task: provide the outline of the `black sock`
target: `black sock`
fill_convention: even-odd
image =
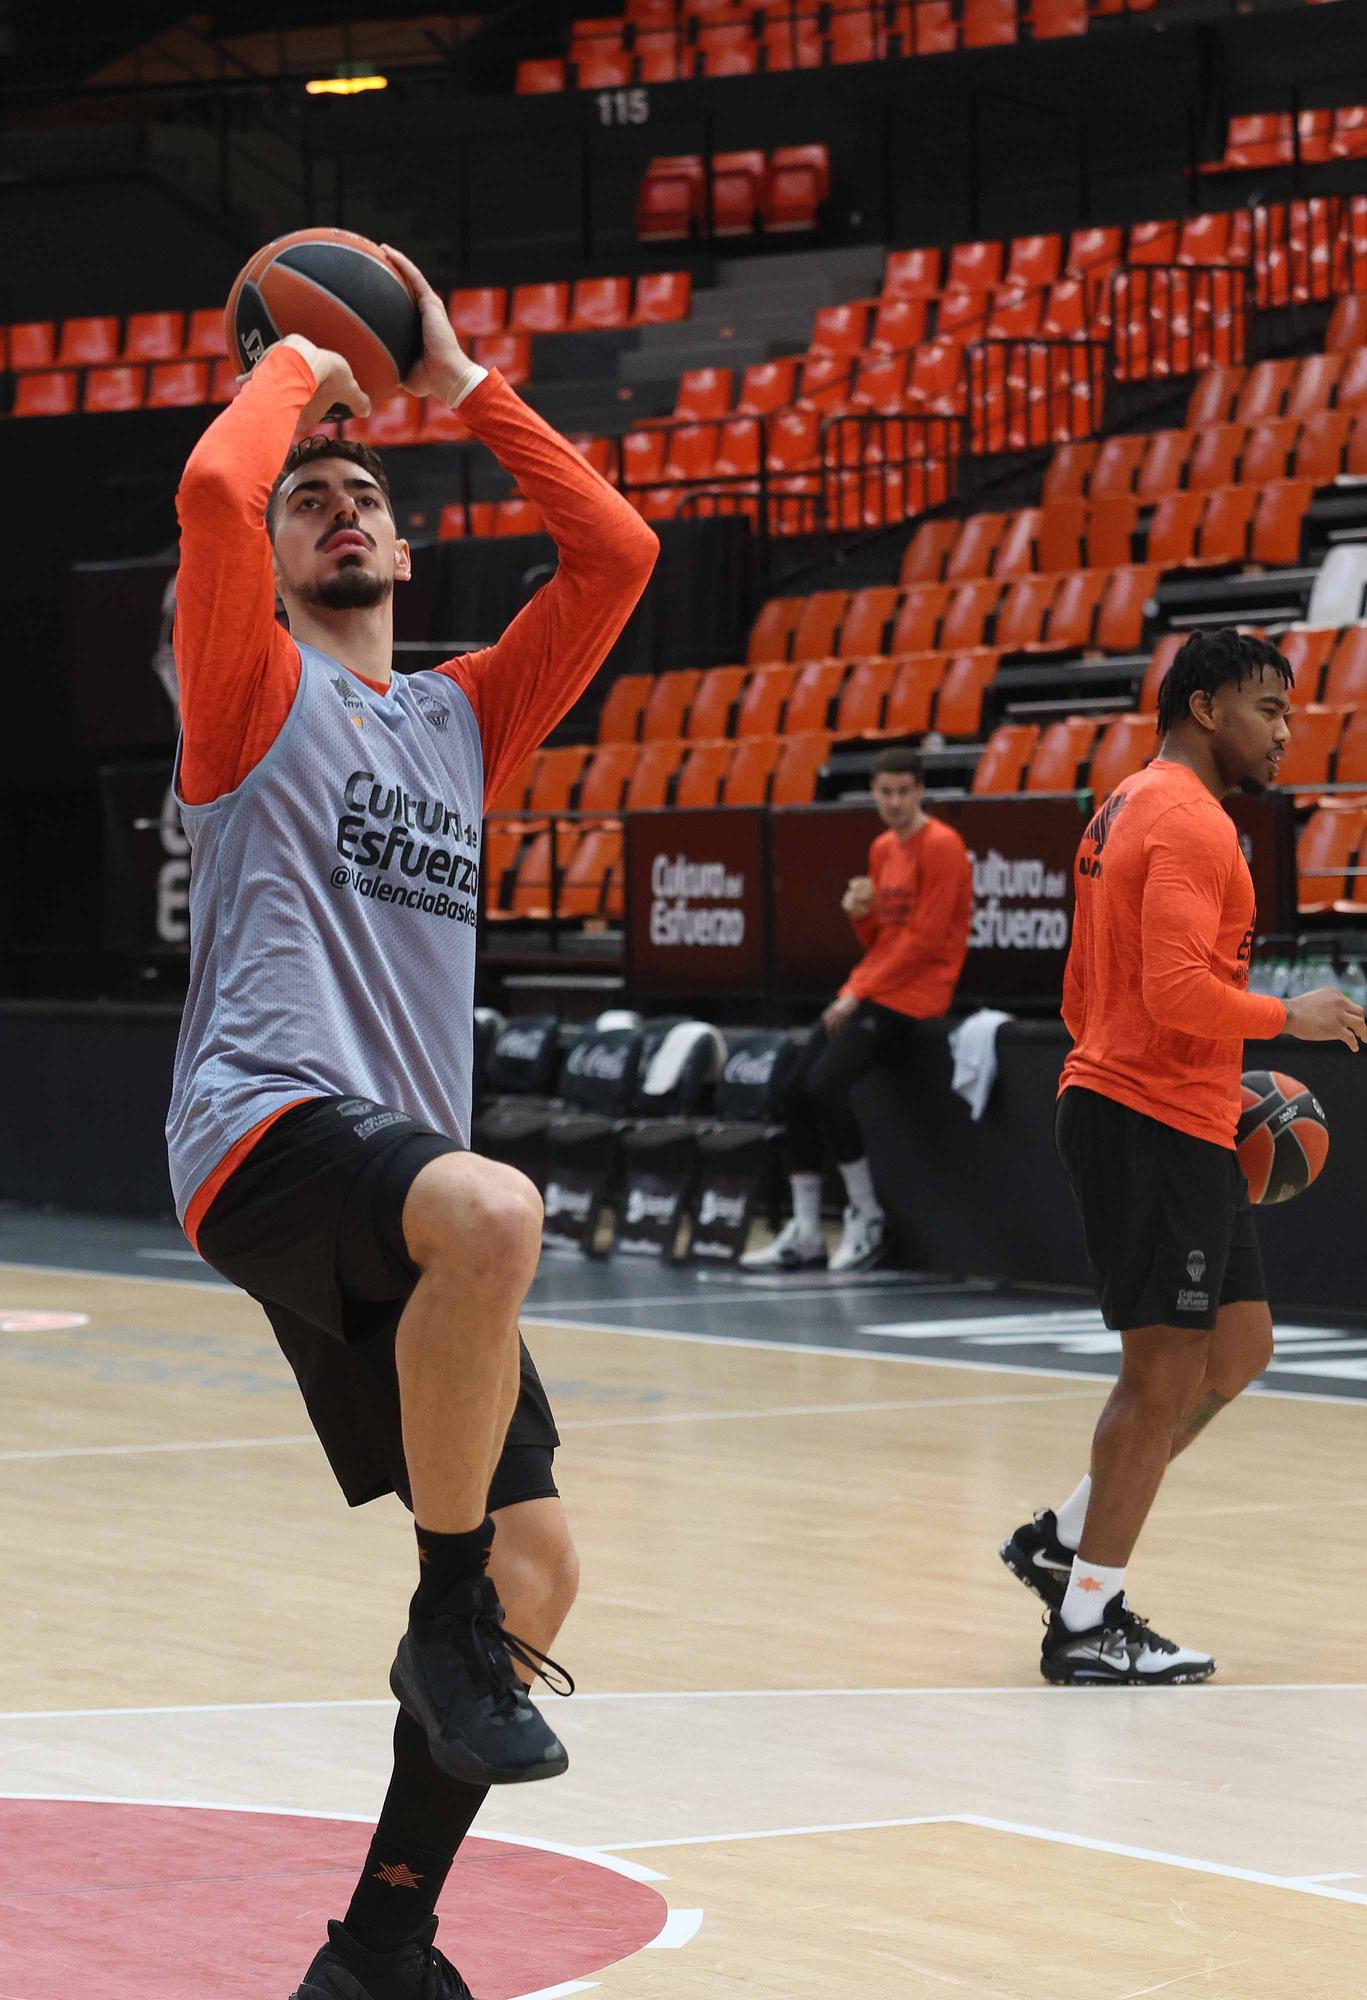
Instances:
[[[374,1837],[344,1921],[348,1936],[372,1952],[393,1952],[417,1932],[432,1915],[457,1851],[487,1796],[487,1788],[466,1784],[441,1772],[432,1760],[424,1730],[401,1710],[395,1728],[393,1774]]]
[[[412,1613],[420,1618],[432,1617],[454,1585],[479,1580],[486,1571],[494,1533],[493,1521],[487,1518],[479,1528],[464,1533],[442,1534],[426,1530],[415,1523],[420,1565],[420,1581],[412,1603]]]

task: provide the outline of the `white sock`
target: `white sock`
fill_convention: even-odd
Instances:
[[[1075,1554],[1070,1578],[1060,1612],[1061,1621],[1072,1632],[1088,1631],[1100,1624],[1104,1610],[1114,1597],[1124,1591],[1125,1567],[1110,1568],[1087,1562]]]
[[[822,1235],[821,1220],[821,1176],[817,1173],[792,1173],[790,1179],[794,1220],[801,1235],[808,1238],[818,1238]]]
[[[1080,1546],[1091,1489],[1091,1474],[1085,1476],[1071,1495],[1056,1511],[1057,1534],[1064,1546],[1075,1553]]]
[[[845,1184],[850,1206],[863,1217],[881,1216],[883,1211],[874,1188],[868,1158],[861,1158],[849,1163],[841,1163],[840,1171]]]

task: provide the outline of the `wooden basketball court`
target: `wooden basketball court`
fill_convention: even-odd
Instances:
[[[850,2000],[871,1992],[915,2000],[1130,2000],[1171,1991],[1207,2000],[1340,2000],[1367,1995],[1367,1592],[1363,1588],[1363,1401],[1348,1391],[1248,1396],[1174,1470],[1132,1573],[1134,1600],[1162,1631],[1215,1651],[1221,1671],[1209,1686],[1140,1692],[1052,1690],[1038,1679],[1039,1608],[995,1559],[1009,1528],[1074,1485],[1105,1385],[1097,1374],[999,1364],[993,1334],[967,1363],[917,1352],[915,1326],[966,1308],[963,1291],[812,1283],[790,1291],[548,1259],[525,1324],[565,1435],[557,1466],[584,1560],[583,1592],[559,1646],[582,1691],[554,1713],[573,1760],[566,1779],[494,1794],[446,1892],[443,1937],[482,2000],[593,1991],[637,2000]],[[396,1501],[350,1513],[340,1499],[264,1321],[250,1302],[177,1261],[170,1233],[68,1221],[0,1271],[0,1502],[8,1590],[0,1678],[0,1995],[5,2000],[181,2000],[188,1991],[284,2000],[346,1898],[388,1775],[388,1667],[412,1582],[412,1531]],[[899,1352],[874,1352],[861,1332],[871,1300],[900,1316]],[[1331,1328],[1321,1342],[1352,1358],[1365,1343]],[[11,1217],[4,1255],[27,1238]]]

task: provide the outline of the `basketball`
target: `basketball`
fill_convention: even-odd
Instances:
[[[409,285],[378,245],[363,236],[336,228],[311,228],[278,238],[257,251],[235,279],[224,313],[228,349],[245,373],[283,336],[294,332],[344,356],[373,404],[393,394],[421,355],[419,310]]]
[[[1297,1080],[1279,1072],[1253,1071],[1244,1073],[1241,1082],[1242,1110],[1235,1135],[1239,1160],[1247,1178],[1251,1200],[1260,1206],[1285,1202],[1304,1191],[1316,1179],[1327,1157],[1329,1138],[1324,1109],[1312,1092]]]

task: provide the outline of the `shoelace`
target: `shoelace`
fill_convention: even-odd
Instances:
[[[1145,1644],[1155,1651],[1171,1654],[1178,1652],[1177,1644],[1157,1634],[1138,1613],[1126,1605],[1122,1612],[1119,1626],[1130,1640]]]
[[[503,1610],[490,1588],[468,1622],[473,1650],[484,1662],[496,1687],[501,1690],[503,1706],[513,1706],[522,1690],[512,1668],[515,1661],[559,1696],[568,1697],[575,1692],[575,1683],[568,1671],[529,1642],[508,1631],[503,1621]]]

